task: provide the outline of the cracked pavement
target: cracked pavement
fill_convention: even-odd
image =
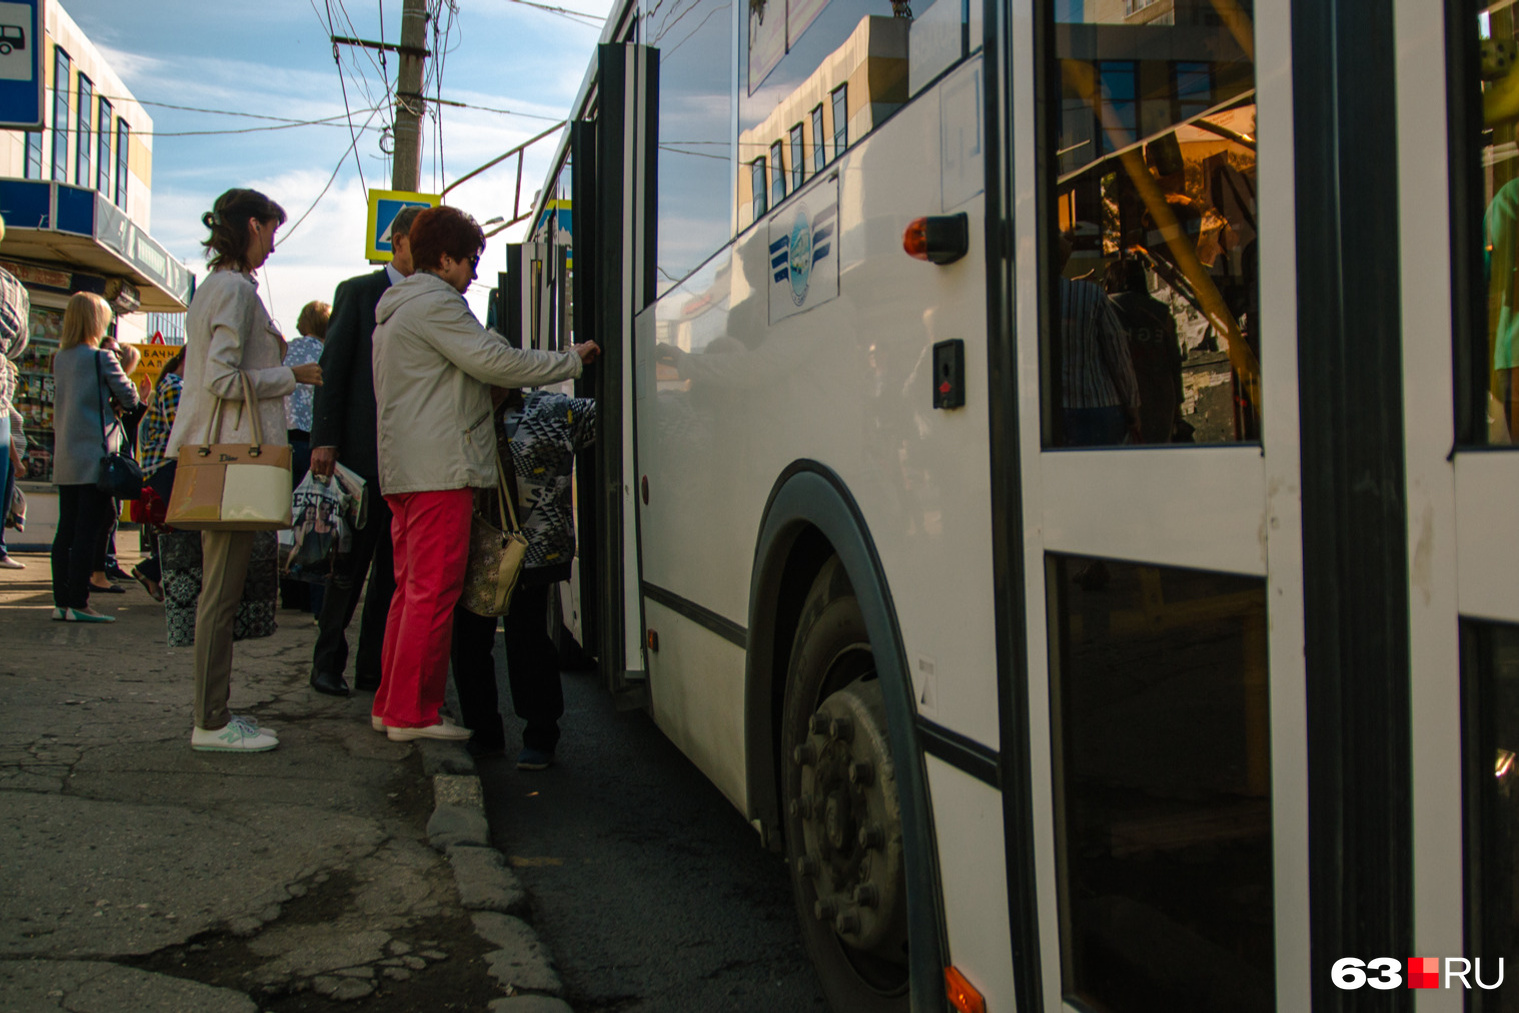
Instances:
[[[191,751],[191,650],[165,648],[162,608],[134,584],[122,595],[96,595],[94,605],[119,618],[113,625],[50,622],[49,565],[44,553],[20,553],[28,569],[0,573],[0,854],[5,856],[0,901],[0,1012],[215,1011],[482,1009],[503,993],[484,957],[494,946],[478,936],[460,898],[448,860],[429,846],[425,825],[433,807],[432,786],[413,745],[392,743],[368,728],[368,694],[341,700],[315,694],[305,685],[315,630],[307,616],[281,609],[275,637],[236,644],[231,705],[279,733],[282,745],[271,753],[242,756]]]

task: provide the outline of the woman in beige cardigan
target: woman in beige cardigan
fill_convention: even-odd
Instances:
[[[224,193],[202,220],[211,233],[205,243],[211,273],[197,288],[187,313],[183,392],[166,453],[173,459],[182,446],[203,440],[210,426],[219,423],[218,443],[251,442],[253,430],[249,407],[244,402],[243,375],[249,378],[265,444],[282,445],[286,442],[284,399],[299,383],[321,385],[321,367],[314,363],[291,367],[281,365],[287,345],[258,295],[254,274],[273,252],[275,232],[286,219],[285,210],[260,192],[235,188]],[[230,714],[228,704],[232,658],[233,618],[243,590],[253,543],[254,532],[202,531],[203,580],[195,627],[195,726],[190,743],[197,751],[262,752],[278,746],[277,736],[251,719]],[[212,417],[221,398],[220,419]]]

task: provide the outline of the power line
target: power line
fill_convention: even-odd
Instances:
[[[508,2],[517,3],[560,16],[586,26],[593,27],[605,22],[606,17],[535,2],[531,0],[508,0]]]
[[[348,149],[344,151],[323,189],[304,213],[287,231],[284,239],[281,243],[287,241],[315,208],[328,191],[351,151],[355,151],[358,134],[356,134]],[[379,110],[374,108],[360,130],[360,134],[366,129]]]

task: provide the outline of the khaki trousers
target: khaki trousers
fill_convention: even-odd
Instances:
[[[230,719],[228,705],[233,652],[233,626],[235,613],[241,600],[254,540],[254,532],[202,531],[202,585],[197,610],[194,647],[195,667],[195,726],[207,730],[216,730],[226,726]]]

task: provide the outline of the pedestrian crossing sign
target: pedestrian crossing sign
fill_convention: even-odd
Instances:
[[[366,257],[371,262],[385,263],[391,261],[393,253],[390,240],[391,226],[396,215],[406,206],[437,207],[441,199],[439,195],[387,190],[370,189],[369,196],[366,238]]]

